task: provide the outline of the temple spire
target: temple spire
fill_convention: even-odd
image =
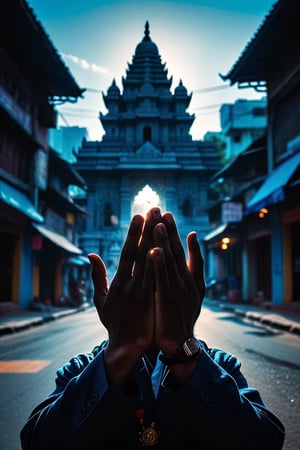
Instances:
[[[150,29],[148,19],[145,24],[145,29],[144,33],[145,35],[144,40],[150,40],[150,36],[149,38],[150,33]]]

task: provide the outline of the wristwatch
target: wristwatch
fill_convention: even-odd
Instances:
[[[169,355],[162,354],[158,357],[161,361],[168,365],[178,364],[190,361],[198,358],[201,352],[201,348],[200,344],[197,339],[193,337],[188,337],[183,343],[176,351]]]

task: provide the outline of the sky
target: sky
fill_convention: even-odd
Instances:
[[[189,93],[193,93],[188,112],[196,116],[191,132],[193,139],[202,139],[207,131],[220,131],[220,106],[225,103],[233,103],[238,99],[260,99],[264,95],[251,89],[239,89],[222,80],[219,75],[228,73],[271,9],[276,0],[188,0],[184,1],[168,0],[162,1],[134,0],[27,0],[60,55],[80,87],[87,89],[83,99],[79,99],[76,104],[68,103],[58,107],[58,125],[87,127],[89,140],[101,140],[104,131],[98,118],[100,112],[107,113],[101,94],[106,93],[114,77],[122,93],[121,78],[126,75],[126,68],[131,61],[137,45],[143,38],[145,22],[149,20],[151,40],[157,45],[161,59],[168,70],[168,76],[173,78],[171,89],[172,94],[181,79]]]

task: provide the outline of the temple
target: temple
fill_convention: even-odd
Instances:
[[[172,77],[168,77],[168,71],[162,62],[157,45],[151,40],[149,23],[146,21],[143,39],[137,45],[133,56],[122,79],[122,91],[118,86],[114,78],[103,99],[108,112],[100,113],[99,118],[105,132],[101,141],[90,141],[84,140],[78,152],[75,166],[87,184],[87,197],[84,204],[90,215],[82,234],[80,243],[85,252],[98,252],[113,273],[116,266],[126,230],[132,215],[137,212],[143,213],[152,206],[160,206],[163,211],[169,210],[173,212],[180,227],[184,241],[187,233],[192,230],[196,230],[200,239],[210,228],[206,210],[208,178],[220,167],[218,153],[211,142],[193,140],[190,132],[195,116],[187,111],[192,97],[181,80],[171,93]]]

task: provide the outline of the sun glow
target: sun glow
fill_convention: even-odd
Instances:
[[[133,210],[134,214],[138,214],[137,213],[141,214],[145,216],[148,210],[152,208],[153,207],[159,207],[160,205],[160,199],[158,194],[147,184],[148,185],[145,185],[143,189],[135,196],[133,204]]]

